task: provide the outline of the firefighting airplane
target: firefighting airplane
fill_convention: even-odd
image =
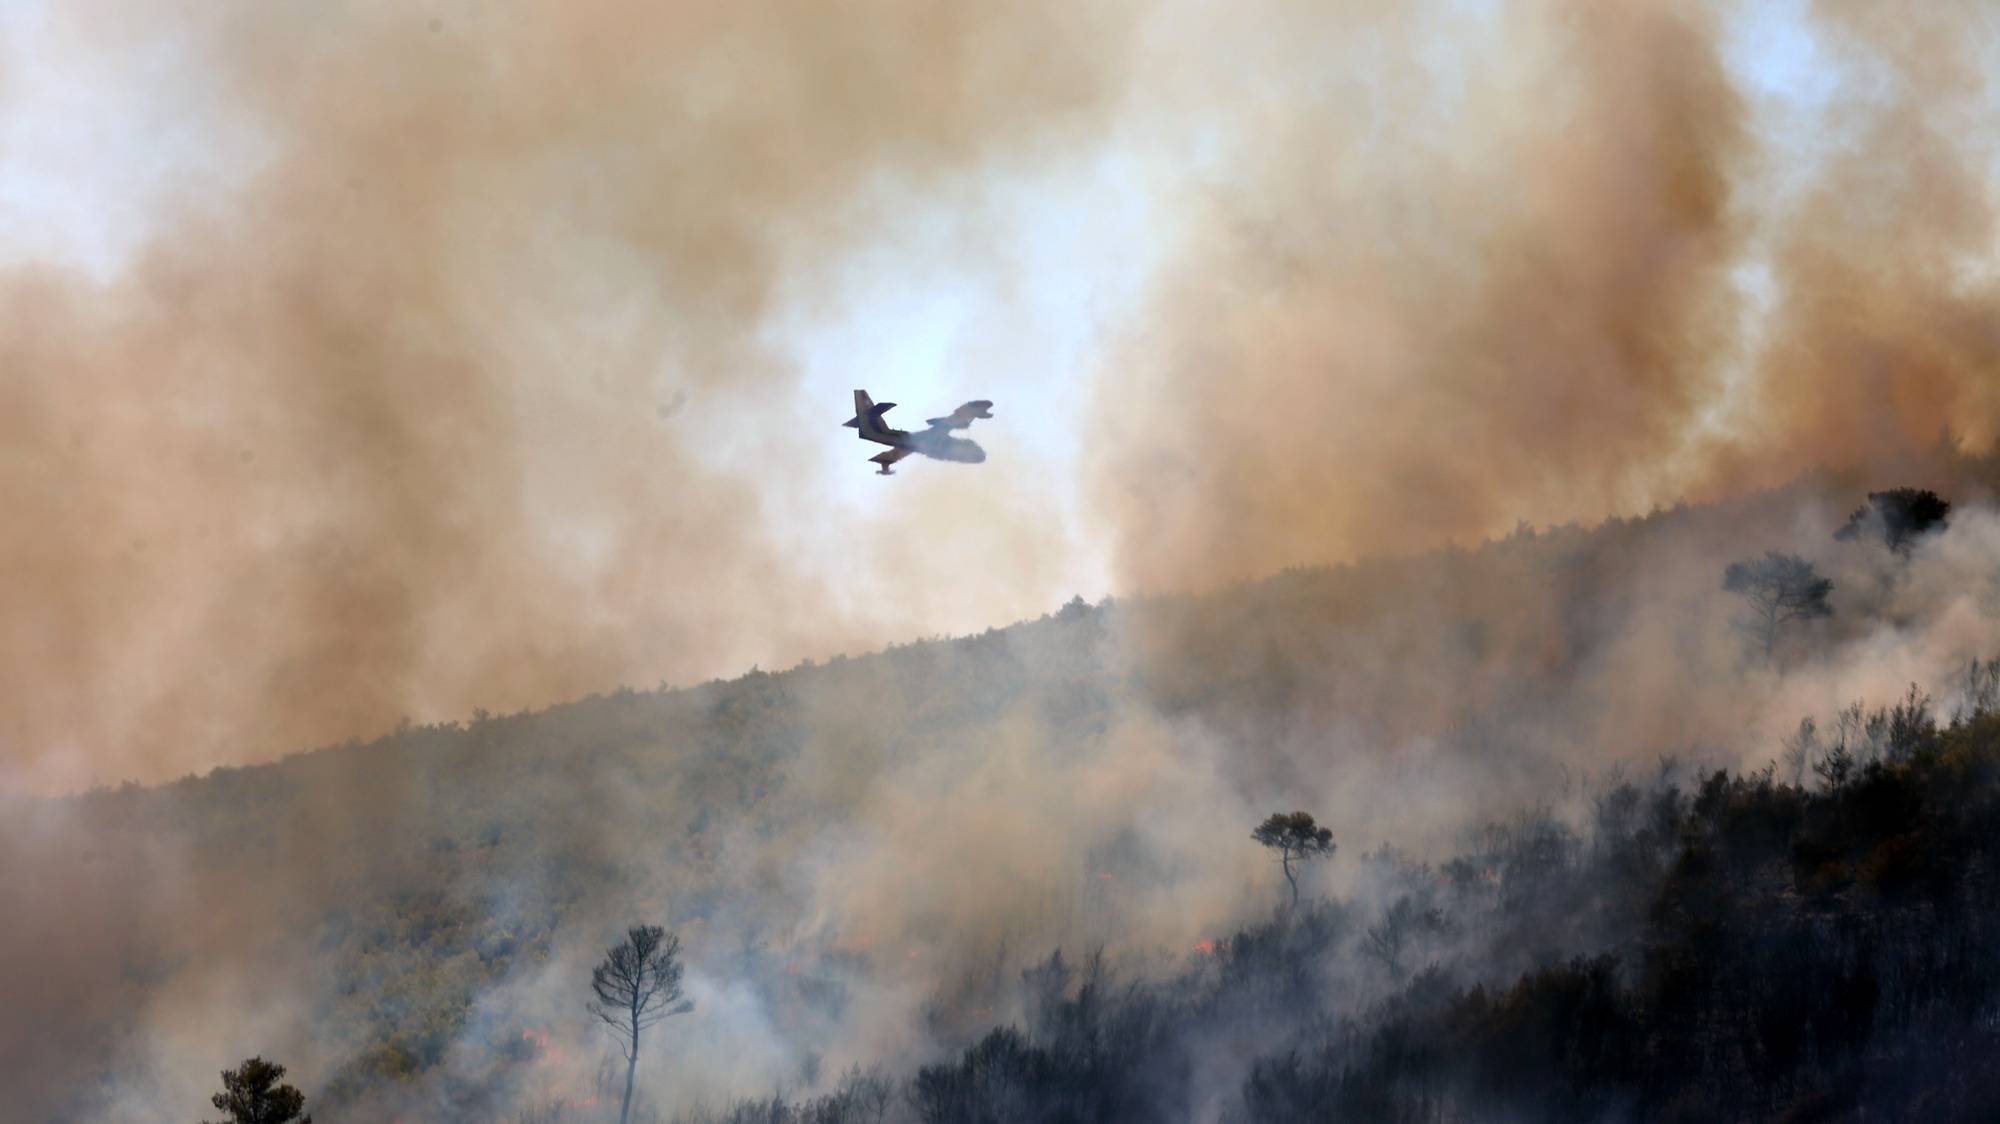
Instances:
[[[979,463],[985,460],[985,451],[971,439],[952,436],[951,431],[968,428],[975,419],[993,418],[990,400],[976,400],[964,403],[948,416],[927,419],[928,428],[914,433],[886,427],[881,416],[896,403],[874,403],[866,391],[858,389],[854,391],[855,416],[842,424],[858,430],[861,439],[891,446],[887,450],[869,459],[880,466],[878,475],[892,475],[891,466],[903,458],[914,453],[938,459],[966,463]]]

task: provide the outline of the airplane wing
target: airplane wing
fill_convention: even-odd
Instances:
[[[912,450],[901,447],[894,447],[886,450],[870,458],[871,462],[878,464],[882,475],[892,475],[890,466],[911,454]]]
[[[927,419],[927,424],[933,428],[940,428],[949,430],[968,428],[973,420],[992,417],[990,400],[974,400],[963,404],[949,416]]]

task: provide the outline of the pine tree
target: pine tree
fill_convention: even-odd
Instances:
[[[285,1066],[253,1057],[244,1062],[238,1071],[222,1071],[224,1091],[211,1096],[212,1106],[229,1114],[228,1119],[213,1124],[312,1124],[310,1116],[303,1116],[304,1095],[293,1086],[277,1084],[286,1072]]]

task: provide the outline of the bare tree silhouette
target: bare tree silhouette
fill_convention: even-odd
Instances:
[[[630,928],[624,942],[608,950],[605,959],[593,970],[591,985],[595,998],[587,1004],[589,1010],[610,1029],[628,1063],[619,1124],[627,1124],[630,1114],[636,1068],[643,1032],[668,1017],[692,1011],[694,1003],[683,998],[679,937],[659,926],[643,925]]]

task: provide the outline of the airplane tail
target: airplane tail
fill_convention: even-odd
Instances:
[[[847,427],[859,429],[862,439],[871,439],[887,431],[881,416],[886,411],[894,407],[895,403],[874,403],[865,390],[858,389],[854,390],[855,416],[842,424]]]

